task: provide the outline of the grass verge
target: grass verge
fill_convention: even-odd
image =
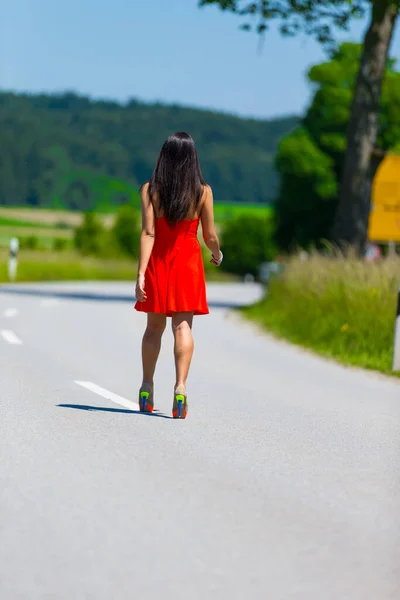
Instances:
[[[107,280],[136,281],[137,265],[136,261],[123,258],[106,259],[94,257],[85,257],[75,252],[70,251],[58,252],[52,251],[20,250],[18,262],[17,282],[69,281],[80,280]],[[205,271],[207,281],[229,282],[236,279],[232,276],[209,264],[209,255],[204,254]],[[0,283],[8,283],[8,251],[0,248]]]
[[[90,257],[83,257],[73,252],[55,252],[22,250],[19,254],[17,282],[63,281],[84,280],[127,280],[134,281],[136,276],[136,262],[125,259],[102,259]],[[8,256],[7,251],[0,251],[0,283],[8,282],[7,264]]]
[[[371,264],[356,260],[313,256],[304,263],[297,258],[291,260],[283,274],[271,281],[268,296],[256,305],[244,309],[245,315],[259,322],[273,334],[346,364],[380,371],[391,375],[397,294],[400,275],[400,259],[393,259]]]

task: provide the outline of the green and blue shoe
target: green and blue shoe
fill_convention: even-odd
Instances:
[[[139,407],[141,412],[153,412],[154,408],[153,390],[150,385],[146,384],[142,384],[139,393]]]
[[[188,411],[188,404],[187,400],[186,389],[182,386],[178,386],[175,390],[174,395],[174,399],[172,413],[173,418],[180,419],[185,419],[187,415]]]

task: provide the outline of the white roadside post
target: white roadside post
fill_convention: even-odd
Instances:
[[[261,282],[265,284],[268,283],[270,274],[270,263],[266,262],[265,262],[260,265],[259,270],[259,278]]]
[[[253,283],[255,279],[253,275],[249,273],[248,273],[244,275],[244,283]]]
[[[15,237],[10,240],[9,252],[8,269],[8,276],[10,281],[14,282],[16,277],[18,260],[19,240]]]
[[[395,329],[394,343],[393,366],[393,371],[400,371],[400,286],[399,284],[397,302],[396,320]]]

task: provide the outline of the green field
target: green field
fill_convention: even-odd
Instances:
[[[25,228],[40,227],[44,228],[51,227],[53,226],[51,224],[43,223],[40,224],[36,222],[28,221],[21,220],[17,218],[9,218],[0,216],[0,228],[8,228],[12,227]]]
[[[231,218],[235,218],[244,214],[249,215],[249,214],[256,217],[262,217],[272,215],[273,209],[271,205],[251,204],[227,203],[215,203],[214,206],[215,220],[218,224],[222,224],[227,220]]]
[[[19,238],[21,246],[17,281],[39,281],[89,279],[111,279],[134,280],[136,264],[122,257],[110,259],[83,257],[74,251],[74,230],[82,223],[82,213],[75,211],[13,207],[0,207],[0,282],[7,282],[7,250],[11,238],[15,236]],[[244,214],[264,215],[270,213],[271,209],[265,206],[227,203],[215,204],[216,222],[219,230],[226,219]],[[209,263],[209,253],[202,243],[206,276],[209,281],[229,281],[235,279]],[[105,228],[110,229],[114,223],[115,213],[98,213],[98,217]],[[63,246],[63,251],[55,251],[58,244]]]
[[[87,257],[83,257],[72,251],[61,252],[22,250],[19,254],[17,277],[17,282],[92,280],[127,280],[134,281],[136,276],[136,262],[125,259],[110,260]],[[8,282],[7,267],[7,250],[0,250],[0,283]]]
[[[19,238],[22,246],[28,238],[37,237],[38,248],[43,250],[50,249],[54,247],[55,240],[65,240],[68,249],[73,247],[73,241],[74,229],[81,224],[82,218],[82,214],[78,212],[66,211],[60,210],[7,207],[0,207],[0,248],[7,248],[11,238],[15,236]],[[113,215],[101,214],[99,217],[105,227],[111,227],[113,220]]]
[[[74,229],[82,223],[82,213],[75,211],[57,210],[37,208],[38,209],[19,207],[0,207],[0,248],[8,247],[11,238],[16,235],[22,242],[25,238],[34,236],[38,238],[38,244],[41,249],[53,249],[55,239],[64,239],[68,241],[68,247],[72,247]],[[267,205],[227,203],[215,203],[215,219],[219,229],[226,220],[245,214],[250,214],[256,216],[272,215],[272,207]],[[103,213],[99,212],[98,217],[106,228],[112,227],[116,213],[107,212]]]
[[[134,282],[137,274],[137,265],[136,261],[123,258],[113,259],[105,259],[94,257],[85,257],[72,250],[67,250],[63,252],[56,252],[49,250],[21,250],[19,254],[17,277],[16,282],[64,281],[83,280],[122,280]],[[235,279],[209,263],[209,253],[204,252],[206,277],[207,281],[231,281]],[[8,258],[8,251],[0,248],[0,283],[8,282],[7,264]]]

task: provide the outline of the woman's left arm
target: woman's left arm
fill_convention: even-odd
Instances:
[[[145,301],[147,297],[145,290],[145,274],[155,241],[155,220],[154,209],[148,193],[148,184],[145,184],[142,189],[141,194],[142,228],[140,243],[139,260],[138,273],[136,287],[136,297],[139,302]]]

